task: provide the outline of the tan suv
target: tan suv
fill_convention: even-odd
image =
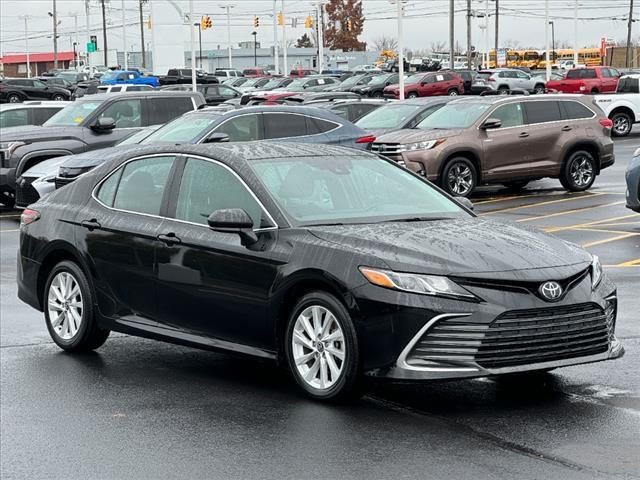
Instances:
[[[408,168],[424,176],[454,196],[468,196],[478,184],[502,184],[510,188],[522,188],[530,181],[546,177],[559,178],[566,190],[581,191],[590,187],[601,170],[615,163],[611,135],[612,123],[593,102],[593,96],[548,96],[541,97],[507,97],[501,96],[464,98],[453,100],[425,119],[413,129],[398,130],[381,136],[372,144],[372,150],[404,164]]]

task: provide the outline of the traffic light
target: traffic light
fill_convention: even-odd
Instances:
[[[353,24],[351,19],[348,19],[347,22],[347,28],[350,33],[353,29]]]
[[[212,22],[210,17],[208,16],[202,16],[200,22],[200,27],[202,30],[206,30],[207,29],[212,28]]]
[[[309,28],[309,29],[313,28],[313,20],[311,16],[307,16],[305,20],[305,25],[304,23],[305,28]]]
[[[258,28],[259,26],[259,17],[255,16],[253,18],[253,24],[254,28]]]
[[[282,26],[284,22],[283,14],[281,11],[277,16],[277,25]]]

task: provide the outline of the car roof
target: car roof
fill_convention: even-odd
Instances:
[[[99,93],[83,97],[75,101],[95,101],[93,100],[101,101],[140,96],[149,97],[163,97],[175,95],[183,95],[198,96],[203,95],[199,92],[185,91],[154,90],[150,91],[125,92],[107,93]]]
[[[640,74],[625,74],[620,78],[627,78],[640,79]]]
[[[63,101],[26,101],[21,103],[15,104],[0,104],[0,111],[5,111],[9,110],[25,108],[25,107],[32,108],[45,108],[58,107],[63,108],[71,104],[71,102]]]
[[[324,116],[330,115],[333,120],[333,113],[327,113],[326,109],[321,109],[312,106],[296,105],[283,105],[279,104],[275,105],[264,106],[260,105],[248,106],[240,109],[232,108],[222,110],[215,107],[205,108],[187,112],[183,115],[211,115],[215,116],[240,114],[268,112],[289,113],[294,113],[307,115]]]
[[[389,103],[389,105],[415,105],[420,106],[433,104],[434,103],[449,102],[453,100],[452,96],[448,96],[440,96],[420,97],[409,99],[402,100],[397,102]],[[462,99],[466,100],[467,98]]]

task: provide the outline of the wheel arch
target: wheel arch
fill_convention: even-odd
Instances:
[[[596,143],[587,140],[581,139],[566,146],[562,155],[562,162],[560,166],[560,172],[562,172],[570,156],[575,152],[579,150],[585,150],[594,156],[596,163],[596,169],[595,174],[598,175],[600,174],[600,150]]]
[[[59,263],[66,260],[76,263],[83,271],[87,277],[89,285],[93,289],[91,270],[78,253],[76,249],[69,243],[65,241],[59,240],[50,243],[43,255],[39,270],[38,271],[36,293],[41,311],[44,307],[44,287],[51,270]]]
[[[273,295],[274,299],[271,318],[273,332],[275,336],[275,345],[279,362],[284,359],[284,346],[285,332],[289,315],[297,300],[310,291],[321,291],[334,295],[352,315],[358,311],[355,301],[344,284],[334,277],[321,270],[307,269],[295,273],[278,286]]]
[[[478,153],[471,150],[463,149],[464,150],[459,150],[448,152],[444,160],[441,162],[438,173],[438,179],[441,180],[444,170],[449,162],[456,157],[463,157],[471,161],[476,169],[477,179],[478,186],[481,182],[483,177],[482,173],[480,157]]]
[[[625,113],[629,115],[630,115],[632,122],[635,123],[638,121],[633,110],[633,109],[628,106],[624,105],[622,105],[615,108],[609,113],[608,118],[611,119],[615,114],[620,113]]]
[[[62,156],[73,155],[73,152],[67,149],[44,149],[42,150],[38,150],[26,153],[21,159],[17,166],[16,173],[16,178],[20,176],[24,172],[35,165],[45,160]]]

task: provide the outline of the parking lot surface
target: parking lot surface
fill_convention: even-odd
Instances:
[[[116,334],[95,354],[71,355],[62,352],[51,342],[41,314],[16,299],[16,253],[18,245],[18,214],[3,209],[0,220],[0,478],[15,478],[216,478],[306,479],[311,478],[563,478],[640,478],[638,457],[640,439],[640,217],[624,207],[624,168],[640,142],[640,131],[616,142],[616,164],[602,173],[588,192],[567,194],[556,180],[535,181],[519,192],[484,186],[473,198],[477,213],[538,228],[583,246],[601,258],[606,273],[617,284],[620,304],[617,332],[627,351],[621,360],[559,369],[534,379],[472,380],[411,385],[372,383],[364,399],[350,406],[326,406],[309,401],[298,391],[289,376],[270,363],[207,352]]]

